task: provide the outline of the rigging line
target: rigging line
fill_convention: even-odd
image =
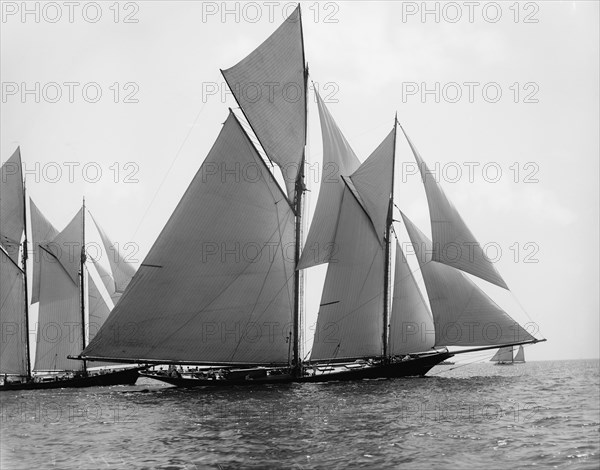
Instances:
[[[196,124],[206,105],[206,101],[201,107],[194,120],[193,123],[172,160],[170,165],[166,172],[165,172],[164,176],[142,216],[136,228],[131,237],[133,240],[141,226],[154,202],[158,194],[166,180],[170,172],[173,167],[190,136],[195,127]]]

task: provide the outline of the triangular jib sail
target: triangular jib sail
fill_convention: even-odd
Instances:
[[[435,323],[436,346],[480,346],[498,344],[506,344],[524,341],[531,341],[535,339],[497,305],[472,281],[458,270],[450,266],[432,260],[432,242],[402,213],[403,220],[416,253],[423,276]]]
[[[428,202],[432,229],[433,249],[432,259],[474,275],[506,289],[508,289],[506,284],[477,241],[455,208],[436,181],[434,176],[425,163],[406,133],[404,132],[420,170]]]

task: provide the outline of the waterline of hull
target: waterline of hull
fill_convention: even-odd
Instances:
[[[368,379],[379,379],[424,376],[431,368],[452,356],[450,352],[439,353],[427,355],[393,363],[368,366],[356,369],[316,373],[299,377],[295,377],[290,374],[273,375],[257,378],[239,378],[234,380],[226,379],[209,379],[189,377],[177,377],[147,373],[140,373],[140,376],[157,380],[179,387],[224,387],[292,383],[311,383],[337,381],[348,381]]]

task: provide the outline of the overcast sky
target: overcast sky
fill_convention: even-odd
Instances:
[[[441,173],[441,184],[481,243],[502,250],[496,264],[515,297],[491,288],[486,291],[522,323],[535,322],[548,342],[528,348],[528,360],[599,357],[598,190],[599,184],[599,2],[479,2],[475,5],[430,2],[424,15],[422,2],[355,2],[303,2],[304,40],[310,72],[335,119],[362,161],[390,131],[395,112],[429,166]],[[139,249],[134,258],[141,262],[212,145],[234,99],[226,93],[219,69],[230,67],[263,41],[294,6],[283,2],[229,3],[225,13],[222,2],[155,2],[96,3],[84,2],[28,3],[25,16],[22,2],[2,2],[1,65],[2,96],[0,157],[4,162],[20,144],[29,194],[55,226],[62,229],[79,208],[83,195],[90,210],[112,239],[122,245],[133,241]],[[405,142],[398,139],[396,202],[426,233],[430,233],[424,193]],[[314,321],[324,270],[321,266],[308,271],[307,316]],[[316,169],[321,158],[321,140],[316,106],[310,102],[310,160]],[[313,207],[318,195],[318,177],[312,177],[310,200]]]

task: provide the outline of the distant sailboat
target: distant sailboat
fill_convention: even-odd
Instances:
[[[498,365],[511,365],[515,363],[525,363],[524,350],[523,345],[520,345],[515,356],[514,351],[514,346],[500,348],[496,353],[489,361],[494,362]]]
[[[391,131],[364,162],[359,161],[320,97],[316,94],[322,133],[324,168],[335,168],[335,173],[323,181],[306,243],[302,242],[308,68],[305,64],[300,6],[286,21],[254,51],[223,74],[250,128],[230,110],[219,136],[175,210],[107,321],[79,358],[85,360],[199,366],[203,368],[183,375],[171,366],[171,374],[142,374],[180,386],[220,386],[299,381],[304,382],[424,375],[437,364],[457,354],[538,341],[489,298],[463,271],[506,289],[506,285],[450,201],[430,175],[420,155],[395,118]],[[398,244],[394,240],[394,180],[397,134],[400,126],[422,171],[432,226],[432,242],[401,212],[402,219],[417,253],[431,311]],[[309,362],[302,359],[303,270],[324,263],[328,265]],[[248,85],[280,84],[274,93],[249,95]],[[286,189],[282,189],[264,159],[274,162],[282,171]],[[252,178],[236,177],[224,169],[253,168]],[[136,332],[127,338],[114,336],[127,325],[136,325]],[[446,250],[463,244],[472,249],[461,252]],[[448,351],[449,346],[469,347],[460,351]],[[281,90],[293,90],[297,94],[284,96]]]
[[[58,232],[42,214],[34,203],[30,201],[34,255],[32,262],[34,269],[32,296],[32,303],[40,302],[34,375],[30,367],[29,328],[27,283],[27,241],[25,192],[22,177],[20,148],[13,155],[2,167],[2,210],[0,214],[2,229],[2,258],[1,315],[3,327],[13,327],[14,332],[2,341],[2,356],[0,371],[4,376],[4,383],[0,386],[0,390],[82,387],[128,383],[134,383],[138,374],[137,369],[130,369],[99,373],[88,373],[85,362],[69,360],[66,355],[78,353],[86,343],[86,331],[85,326],[97,321],[96,330],[106,318],[110,310],[102,298],[91,277],[85,273],[85,207],[81,210],[62,232]],[[16,263],[23,234],[24,239],[21,249],[21,267]],[[89,285],[87,301],[85,284]]]

